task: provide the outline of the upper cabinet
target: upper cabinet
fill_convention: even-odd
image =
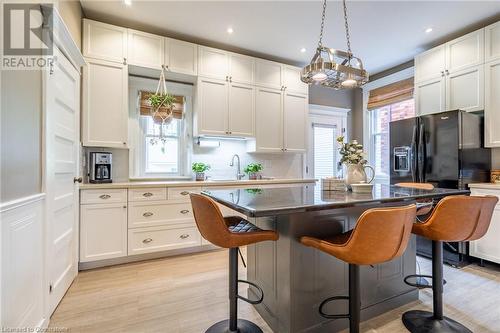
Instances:
[[[444,44],[439,46],[422,53],[415,57],[415,82],[420,82],[433,79],[444,75],[444,71],[446,66],[446,48]]]
[[[228,72],[229,67],[228,58],[228,52],[221,50],[200,46],[199,47],[198,70],[198,74],[201,76],[219,79],[227,80],[229,75]]]
[[[484,62],[484,29],[480,29],[480,30],[473,32],[446,43],[446,65],[445,72],[446,74],[451,73],[475,66],[482,65]]]
[[[156,69],[161,69],[161,67],[164,63],[164,38],[156,35],[134,30],[128,29],[128,63],[131,65]]]
[[[168,71],[183,74],[196,76],[198,71],[198,47],[196,44],[164,37],[165,50],[164,63],[167,67]]]
[[[228,54],[229,64],[229,71],[228,73],[230,81],[240,83],[253,84],[255,80],[255,58],[233,53]]]
[[[287,65],[283,65],[283,69],[284,83],[283,81],[284,90],[292,92],[306,94],[308,91],[308,85],[304,83],[300,80],[300,76],[301,68],[296,67]]]
[[[499,132],[500,125],[500,59],[484,64],[485,72],[485,143],[486,147],[500,147],[500,130]]]
[[[283,88],[283,65],[279,63],[267,60],[257,59],[256,64],[256,74],[255,85],[262,86],[270,88],[281,89]]]
[[[497,22],[485,28],[485,62],[488,62],[500,59],[500,22]]]
[[[99,59],[116,62],[125,64],[127,60],[127,29],[120,27],[86,19],[83,19],[83,56],[90,58]]]

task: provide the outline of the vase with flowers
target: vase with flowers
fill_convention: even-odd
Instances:
[[[346,165],[346,174],[345,183],[349,188],[351,184],[364,183],[370,183],[374,178],[375,174],[374,170],[371,166],[367,165],[367,161],[364,156],[363,145],[358,143],[357,140],[353,140],[350,142],[346,142],[344,137],[342,135],[336,139],[340,146],[339,152],[341,156],[340,164]],[[372,171],[372,176],[370,180],[367,180],[367,176],[365,171],[366,167]]]

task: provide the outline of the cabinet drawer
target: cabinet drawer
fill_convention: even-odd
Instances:
[[[201,246],[201,236],[196,227],[177,228],[161,227],[152,227],[148,228],[130,229],[128,239],[128,255],[138,254],[176,249],[197,246]]]
[[[162,200],[166,200],[167,196],[167,189],[165,188],[139,188],[137,189],[129,189],[129,201],[149,201]]]
[[[134,203],[129,205],[128,214],[128,222],[129,228],[135,228],[140,227],[190,223],[194,224],[194,218],[190,203],[168,203],[164,201],[163,202],[151,203]]]
[[[194,193],[200,193],[201,191],[201,187],[181,187],[177,188],[169,188],[168,191],[168,200],[179,200],[186,201],[186,202],[190,201],[189,193],[193,192]]]
[[[127,203],[127,189],[97,189],[95,190],[81,190],[81,204],[88,204],[109,203]]]

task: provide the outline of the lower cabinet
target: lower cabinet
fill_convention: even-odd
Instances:
[[[470,242],[470,247],[469,251],[472,256],[497,263],[500,263],[500,204],[497,205],[493,213],[492,219],[486,235],[478,240]],[[471,195],[475,196],[492,195],[500,197],[500,190],[480,189],[473,188],[471,191]]]

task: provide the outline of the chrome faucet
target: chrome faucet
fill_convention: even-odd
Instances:
[[[244,176],[245,175],[241,173],[240,158],[238,154],[234,154],[231,161],[230,166],[233,167],[234,165],[234,161],[236,157],[237,159],[237,163],[236,178],[237,180],[241,180]]]

